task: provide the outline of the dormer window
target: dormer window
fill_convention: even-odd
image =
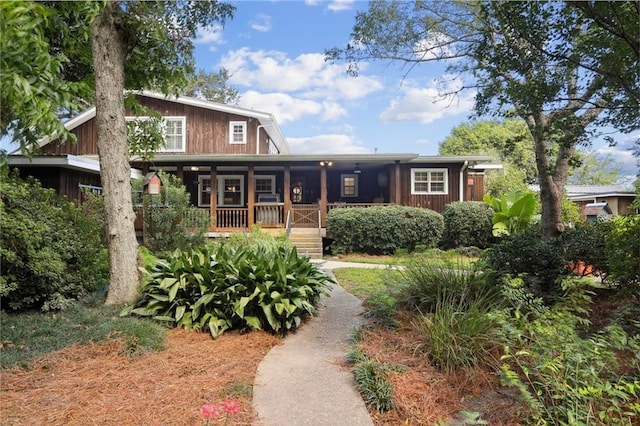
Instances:
[[[229,139],[231,144],[247,144],[247,121],[231,121],[229,124],[229,132],[230,130]]]

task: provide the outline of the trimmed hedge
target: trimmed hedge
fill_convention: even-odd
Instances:
[[[418,244],[430,248],[436,247],[441,237],[444,227],[443,216],[432,210],[421,208],[398,206],[373,206],[375,207],[353,209],[349,208],[337,208],[330,211],[327,217],[327,232],[334,237],[332,249],[334,253],[364,253],[376,255],[385,254],[393,254],[399,249],[413,251]]]
[[[462,247],[477,247],[483,249],[489,247],[493,240],[492,229],[493,225],[492,223],[493,211],[486,203],[478,201],[458,201],[446,205],[443,213],[444,225],[444,232],[441,241],[442,248],[446,249],[450,249]]]

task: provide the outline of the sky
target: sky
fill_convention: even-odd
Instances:
[[[331,64],[325,61],[324,51],[333,47],[344,47],[349,42],[356,13],[368,9],[365,1],[342,0],[324,1],[316,0],[264,1],[232,1],[236,8],[233,19],[222,28],[200,32],[196,40],[195,54],[198,68],[215,73],[222,67],[228,69],[232,76],[228,83],[240,92],[239,106],[270,113],[275,116],[294,153],[413,153],[423,155],[437,155],[439,145],[457,125],[469,121],[472,114],[474,93],[468,92],[454,99],[440,97],[438,88],[442,81],[448,87],[455,87],[459,82],[445,75],[444,65],[436,63],[423,64],[409,72],[397,63],[376,62],[362,65],[358,77],[347,76],[345,64]],[[616,135],[618,145],[614,149],[596,141],[592,150],[601,155],[611,154],[613,159],[623,167],[622,174],[633,175],[637,173],[636,160],[627,149],[640,135],[640,130],[628,135]]]

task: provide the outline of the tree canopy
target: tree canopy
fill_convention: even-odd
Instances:
[[[333,48],[326,52],[328,60],[349,62],[351,73],[357,75],[359,62],[371,60],[398,61],[409,66],[408,72],[418,72],[419,63],[444,60],[450,75],[463,75],[467,80],[462,90],[476,90],[475,109],[478,115],[518,116],[526,123],[533,140],[541,194],[543,234],[550,236],[562,233],[561,204],[570,162],[579,144],[588,144],[596,125],[612,125],[624,133],[640,126],[640,109],[638,105],[640,86],[640,66],[637,45],[640,38],[640,22],[637,2],[615,2],[602,7],[591,1],[586,8],[569,2],[428,2],[376,1],[369,4],[369,10],[358,13],[351,37],[353,41],[344,48]]]

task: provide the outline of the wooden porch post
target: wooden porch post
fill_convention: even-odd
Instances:
[[[286,225],[287,214],[288,215],[292,208],[291,197],[291,185],[290,166],[285,166],[284,169],[283,195],[284,211],[284,216],[283,221],[284,219]]]
[[[211,179],[210,202],[210,229],[214,232],[217,228],[217,215],[216,211],[217,207],[217,179],[216,166],[212,163],[210,167],[211,168],[210,179]]]
[[[400,205],[402,201],[401,198],[401,180],[400,165],[399,161],[396,160],[394,168],[394,203]]]
[[[326,227],[327,203],[327,166],[321,166],[321,196],[320,200],[321,222],[321,227]]]
[[[182,163],[178,163],[177,166],[176,171],[176,175],[180,180],[184,185],[184,180],[183,165]]]
[[[145,161],[142,165],[142,172],[145,177],[149,172],[149,164],[146,162]]]
[[[254,206],[255,194],[254,169],[254,165],[248,165],[248,175],[247,177],[248,181],[248,185],[247,206],[248,210],[247,225],[249,229],[255,224],[255,210]]]

